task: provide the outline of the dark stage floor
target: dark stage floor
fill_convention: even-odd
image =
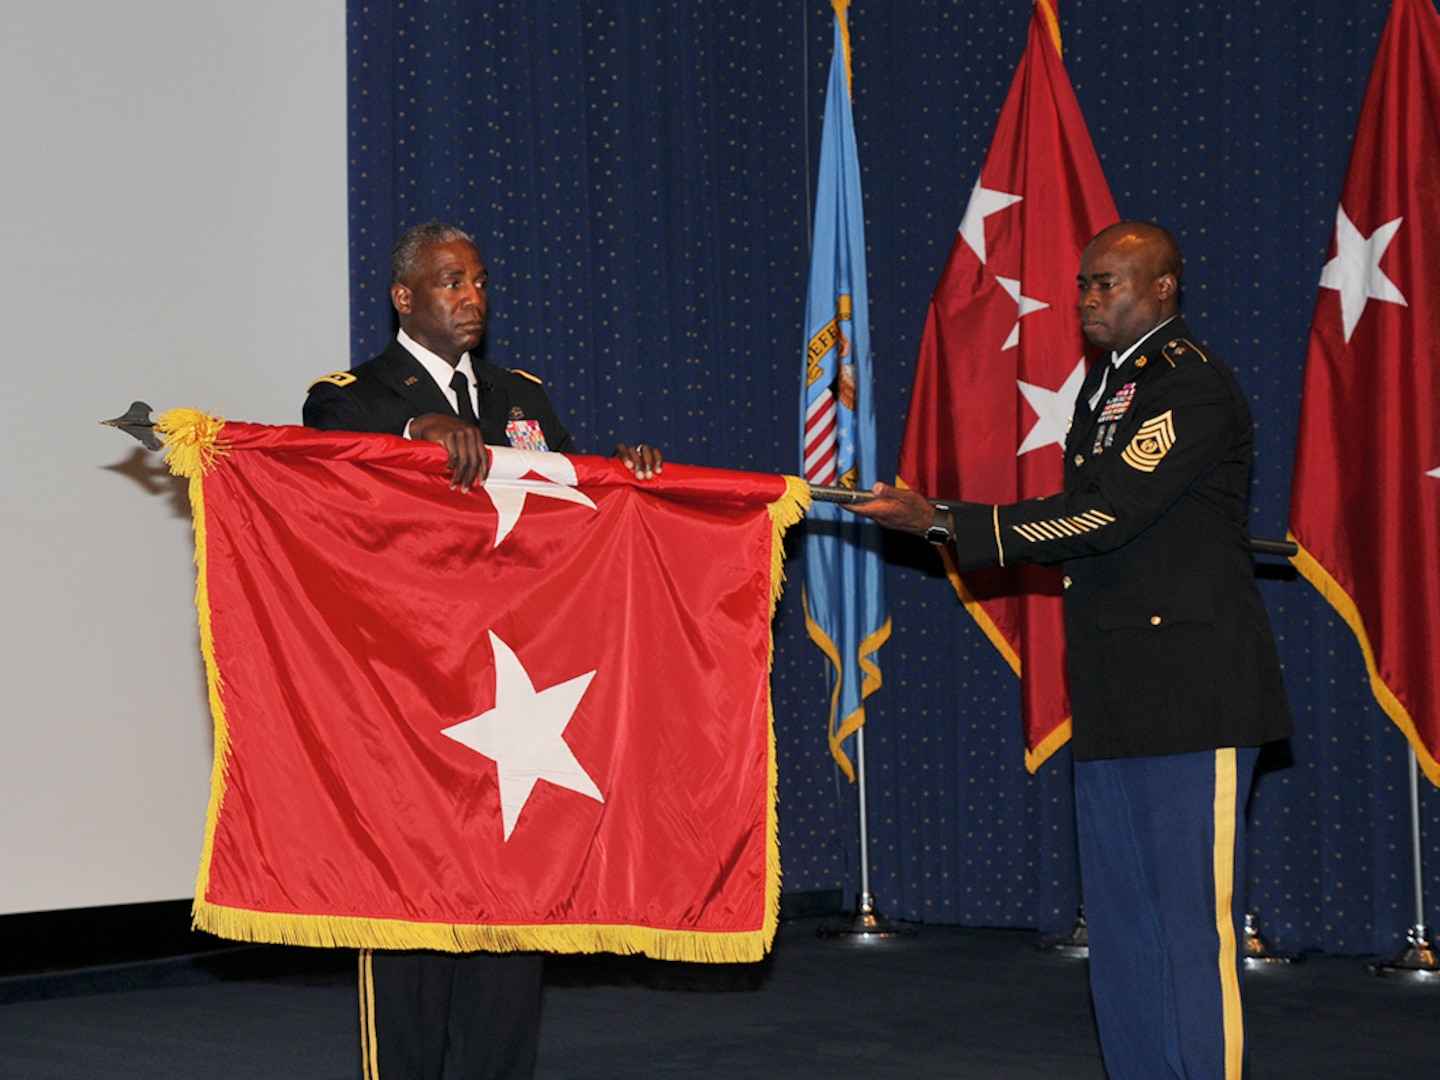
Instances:
[[[538,1080],[614,1080],[618,1078],[972,1078],[1004,1080],[1104,1080],[1087,997],[1084,961],[1038,950],[1032,932],[924,927],[909,941],[863,945],[832,943],[815,934],[825,920],[800,920],[783,925],[771,958],[757,965],[705,967],[608,956],[553,958],[548,965]],[[0,980],[0,1075],[5,1080],[290,1080],[357,1080],[353,962],[349,954],[265,947],[242,948],[161,961]],[[1440,1077],[1440,982],[1421,984],[1372,976],[1361,959],[1311,956],[1301,963],[1252,971],[1247,984],[1251,1080],[1286,1078],[1416,1080]]]

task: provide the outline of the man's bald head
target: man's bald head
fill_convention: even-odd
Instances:
[[[1178,243],[1168,230],[1153,223],[1138,221],[1126,221],[1107,227],[1093,238],[1087,248],[1099,244],[1113,244],[1132,254],[1136,258],[1151,264],[1150,268],[1156,276],[1169,272],[1179,282],[1183,272],[1183,260]]]

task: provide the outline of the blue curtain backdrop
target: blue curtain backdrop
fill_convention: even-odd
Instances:
[[[350,2],[349,20],[352,324],[355,361],[377,353],[392,329],[385,275],[388,247],[401,227],[436,216],[474,231],[493,274],[489,359],[542,376],[583,449],[606,454],[621,439],[656,442],[677,462],[792,473],[811,204],[832,16],[826,0],[511,2]],[[1306,336],[1360,103],[1389,0],[1060,1],[1066,62],[1121,214],[1168,224],[1186,249],[1186,318],[1233,367],[1251,395],[1257,430],[1252,531],[1279,538],[1285,530]],[[867,731],[873,893],[886,916],[935,923],[1068,929],[1079,904],[1066,752],[1031,777],[1024,771],[1016,681],[958,604],[927,544],[890,538],[886,582],[895,626]],[[1351,632],[1282,561],[1261,568],[1298,726],[1297,738],[1267,761],[1252,804],[1250,908],[1276,948],[1385,955],[1398,950],[1414,917],[1406,744],[1372,701]],[[1023,46],[1030,3],[859,0],[852,6],[855,124],[864,176],[880,471],[895,463],[924,315]],[[801,546],[792,532],[791,589],[779,608],[774,673],[786,891],[858,887],[855,795],[828,758],[824,658],[806,639],[800,606]],[[1440,897],[1440,795],[1422,789],[1427,898]]]

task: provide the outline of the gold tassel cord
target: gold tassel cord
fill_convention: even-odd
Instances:
[[[154,430],[159,434],[164,450],[164,459],[172,474],[194,480],[213,468],[217,457],[228,454],[228,447],[218,439],[225,424],[224,416],[213,416],[195,409],[177,408],[161,414],[155,421]]]

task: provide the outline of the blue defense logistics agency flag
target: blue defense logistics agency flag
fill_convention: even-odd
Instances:
[[[802,474],[810,484],[867,489],[876,481],[874,408],[871,393],[871,361],[861,185],[850,98],[847,0],[835,0],[834,42],[821,144],[806,321],[805,375],[801,403]],[[853,781],[855,773],[843,743],[865,723],[865,699],[882,685],[874,655],[891,634],[885,607],[880,528],[829,503],[816,502],[807,519],[804,598],[808,633],[829,659],[833,670],[828,735],[832,756]]]

